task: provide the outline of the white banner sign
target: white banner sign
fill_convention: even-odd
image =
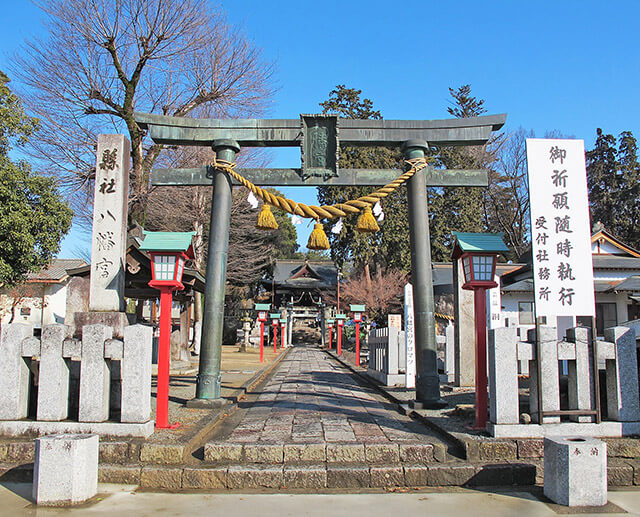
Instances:
[[[584,144],[583,140],[535,139],[526,139],[528,168],[534,280],[534,296],[537,316],[594,316],[594,291]]]
[[[487,324],[489,329],[499,328],[504,326],[502,315],[501,298],[501,281],[499,276],[495,274],[494,280],[498,285],[494,288],[486,290],[487,301],[486,299],[487,315]]]
[[[416,365],[415,350],[415,333],[414,314],[413,289],[411,284],[406,284],[404,290],[404,304],[405,326],[406,374],[405,382],[407,388],[415,388]]]

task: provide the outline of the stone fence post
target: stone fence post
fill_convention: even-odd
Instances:
[[[22,343],[24,339],[33,336],[33,325],[14,323],[2,326],[0,337],[0,395],[0,420],[19,420],[27,417],[29,393],[29,366],[22,356]]]
[[[633,329],[618,326],[605,330],[605,340],[614,343],[615,358],[606,360],[607,409],[609,418],[623,422],[640,421],[640,407],[638,378],[637,355],[635,333]]]
[[[490,399],[489,404],[490,422],[497,424],[517,424],[519,420],[517,341],[516,331],[515,327],[503,327],[489,330],[488,354],[489,358],[489,385]]]
[[[40,365],[38,382],[37,419],[44,421],[59,421],[64,420],[68,417],[69,397],[69,383],[70,373],[69,366],[63,355],[63,346],[65,339],[70,334],[70,328],[61,324],[46,325],[42,331],[40,354]]]

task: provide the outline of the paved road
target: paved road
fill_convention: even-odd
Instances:
[[[506,491],[494,492],[465,489],[412,491],[408,493],[324,494],[209,494],[203,493],[183,494],[136,492],[133,487],[118,485],[100,485],[101,500],[83,507],[68,510],[37,508],[29,502],[30,484],[0,484],[0,515],[9,515],[13,517],[32,516],[59,516],[65,514],[95,516],[110,515],[153,516],[167,515],[192,517],[213,515],[254,516],[266,517],[309,516],[352,517],[357,514],[369,517],[396,515],[472,516],[476,517],[515,516],[519,517],[536,516],[553,516],[563,512],[556,512],[553,507],[542,502],[530,493],[522,491]],[[593,516],[640,515],[640,491],[616,491],[609,493],[609,503],[604,512],[587,512]]]
[[[243,413],[237,426],[225,437],[227,441],[237,443],[393,443],[434,441],[433,435],[421,425],[397,413],[374,390],[360,385],[350,371],[316,348],[295,347],[278,367],[257,399],[241,404]]]

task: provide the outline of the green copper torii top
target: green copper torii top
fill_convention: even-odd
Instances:
[[[301,115],[299,119],[195,119],[136,113],[135,118],[140,127],[147,130],[153,141],[160,144],[209,146],[215,141],[226,140],[235,142],[241,147],[301,147],[302,168],[284,169],[236,169],[239,173],[256,185],[267,186],[306,185],[385,185],[399,175],[401,171],[381,169],[338,169],[340,145],[399,147],[409,141],[416,140],[435,145],[483,145],[490,137],[492,132],[501,128],[506,120],[506,114],[456,119],[434,120],[399,120],[343,119],[333,115]],[[197,185],[210,185],[215,170],[209,166],[181,169],[155,169],[152,175],[152,184],[156,186]],[[486,186],[488,182],[486,170],[448,170],[429,167],[426,174],[428,186]]]
[[[149,135],[156,143],[178,145],[196,145],[209,146],[212,141],[220,139],[233,139],[242,147],[276,147],[299,146],[302,142],[305,119],[326,117],[319,115],[301,115],[301,119],[199,119],[174,117],[142,113],[135,113],[135,119],[140,127],[149,131]],[[426,120],[346,119],[335,117],[340,143],[347,145],[385,146],[401,146],[406,140],[419,139],[435,145],[481,145],[487,142],[492,132],[502,128],[506,120],[506,114],[438,120]]]

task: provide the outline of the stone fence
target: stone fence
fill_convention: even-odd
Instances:
[[[21,434],[25,432],[92,432],[117,435],[148,435],[154,430],[151,418],[151,375],[152,327],[136,325],[124,327],[124,340],[112,339],[112,327],[99,324],[83,326],[81,340],[70,337],[69,327],[61,324],[48,325],[43,328],[41,338],[33,337],[33,326],[24,324],[12,324],[3,326],[0,341],[0,434]],[[112,420],[119,412],[119,420]]]
[[[404,385],[406,381],[406,347],[405,332],[393,327],[372,329],[368,335],[369,361],[367,374],[387,386]],[[445,335],[436,335],[438,351],[438,369],[443,372],[440,376],[440,381],[444,383],[453,381],[455,374],[454,347],[454,325],[448,325]]]
[[[380,382],[384,385],[389,386],[405,383],[406,353],[405,333],[394,326],[387,328],[377,328],[370,331],[368,336],[369,360],[367,374]]]
[[[538,423],[538,389],[543,411],[550,412],[568,409],[575,410],[591,410],[595,408],[595,397],[593,377],[593,359],[590,353],[590,329],[578,327],[567,330],[567,341],[558,341],[556,327],[540,326],[540,335],[536,335],[536,329],[529,330],[526,342],[517,337],[516,327],[498,328],[489,331],[488,351],[490,410],[488,429],[494,437],[537,438],[554,435],[621,436],[640,433],[640,404],[635,331],[625,327],[616,327],[605,330],[605,341],[596,341],[596,351],[599,376],[606,378],[606,389],[601,392],[602,406],[606,409],[606,420],[596,424],[594,415],[546,416]],[[521,424],[521,396],[519,392],[518,367],[519,360],[529,363],[529,411],[532,423]],[[560,361],[566,361],[567,372],[567,407],[561,407]],[[540,348],[540,368],[537,364],[536,347]]]

